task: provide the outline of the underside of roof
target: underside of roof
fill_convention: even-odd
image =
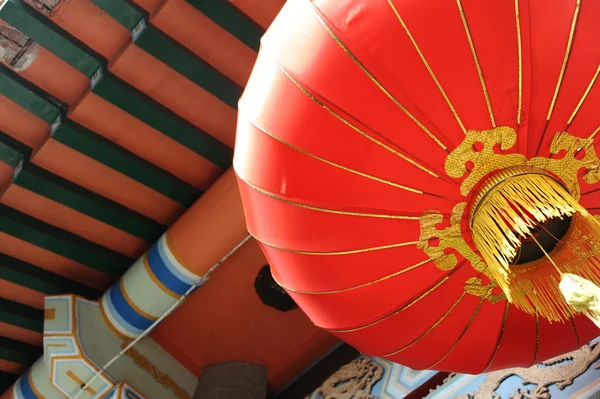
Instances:
[[[96,300],[189,206],[195,202],[232,163],[238,100],[253,67],[261,36],[285,1],[280,0],[0,0],[0,385],[0,394],[42,354],[43,298],[48,295],[72,293]]]

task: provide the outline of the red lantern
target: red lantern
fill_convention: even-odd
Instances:
[[[264,38],[257,63],[241,102],[234,166],[238,175],[249,231],[260,243],[271,264],[273,275],[317,326],[326,329],[368,355],[380,356],[414,368],[476,373],[514,366],[526,366],[575,349],[599,334],[591,321],[557,302],[558,272],[572,271],[569,259],[585,250],[588,257],[576,266],[597,283],[595,235],[598,227],[592,223],[583,230],[571,226],[590,221],[583,206],[593,214],[600,208],[599,173],[595,139],[600,127],[600,83],[596,82],[600,68],[600,2],[573,0],[289,0]],[[541,228],[553,237],[552,229],[569,219],[556,241],[538,261],[523,237],[498,225],[514,219],[540,221]],[[507,241],[511,246],[504,255],[494,252]],[[507,206],[495,206],[490,198],[497,195]],[[534,242],[543,239],[529,227]],[[488,217],[483,217],[483,206],[492,207]],[[520,269],[519,256],[530,257]],[[503,184],[503,193],[488,194]],[[553,266],[552,256],[565,261]],[[518,199],[521,187],[527,194]]]

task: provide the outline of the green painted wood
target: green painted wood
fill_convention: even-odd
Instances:
[[[146,27],[136,40],[136,44],[141,48],[195,83],[210,92],[224,102],[235,108],[240,97],[243,89],[209,64],[198,57],[155,27],[146,22]],[[148,13],[132,1],[124,0],[91,0],[109,15],[131,31],[135,28],[144,17],[148,19]]]
[[[136,41],[138,46],[156,58],[168,65],[179,73],[206,90],[233,108],[237,109],[238,101],[241,96],[243,89],[212,66],[199,58],[177,42],[173,40],[153,26],[149,25],[140,35]],[[189,104],[192,106],[201,106],[199,105]]]
[[[13,148],[7,145],[0,141],[0,161],[4,162],[11,166],[11,167],[16,168],[20,164],[23,159],[23,154],[22,154]]]
[[[112,76],[108,75],[101,79],[94,88],[93,92],[159,131],[212,162],[223,169],[227,169],[232,164],[233,150],[213,137],[199,129],[183,119],[176,116],[155,102],[144,101],[138,92],[129,88]]]
[[[0,148],[4,147],[8,147],[5,151],[12,153],[18,153],[12,156],[15,157],[19,157],[13,163],[9,162],[7,158],[0,156],[0,160],[10,164],[14,168],[18,163],[19,159],[24,161],[30,159],[32,151],[30,147],[5,133],[0,130]]]
[[[65,257],[102,272],[112,275],[119,276],[131,266],[135,260],[94,243],[76,235],[36,219],[5,205],[0,204],[0,231]]]
[[[73,209],[147,241],[152,243],[161,236],[167,227],[119,204],[58,176],[33,164],[26,164],[15,180],[15,184]]]
[[[27,366],[31,365],[41,356],[43,351],[41,347],[34,346],[23,342],[0,336],[0,359],[6,360]]]
[[[6,299],[0,297],[0,322],[2,322],[22,328],[36,332],[43,333],[43,329],[44,311]]]
[[[152,99],[106,71],[105,74],[94,88],[94,92],[106,100],[179,142],[224,169],[228,168],[232,161],[232,150],[220,141],[181,118]],[[35,27],[42,25],[52,32],[49,36],[63,38],[62,44],[55,47],[68,44],[78,49],[78,55],[85,54],[89,55],[93,51],[46,18],[42,20],[34,18],[26,23],[21,23],[16,27],[46,47],[42,37],[34,36]],[[32,12],[30,7],[22,4],[21,0],[11,0],[10,5],[18,5]],[[13,17],[17,7],[10,7],[8,17]],[[11,88],[7,88],[5,92],[9,94],[14,90],[14,83]],[[72,65],[73,60],[63,58],[60,54],[56,54]],[[47,48],[56,53],[58,48]],[[4,7],[0,12],[0,19],[3,15]],[[165,59],[170,58],[170,54],[165,54]],[[3,73],[11,81],[17,78],[10,79],[8,75]],[[19,102],[28,105],[25,101]],[[101,56],[94,53],[97,58]],[[21,21],[17,17],[16,22]],[[43,118],[47,120],[51,118]]]
[[[0,11],[0,18],[25,34],[46,48],[87,76],[90,77],[94,74],[100,65],[98,61],[79,47],[59,34],[49,19],[38,12],[21,0],[8,0]]]
[[[144,15],[135,7],[127,2],[122,0],[92,0],[92,3],[96,4],[100,8],[118,22],[130,31],[137,26],[144,17]]]
[[[43,98],[27,88],[14,79],[4,68],[0,72],[0,95],[3,95],[40,118],[49,124],[50,124],[60,115],[61,111],[59,107]]]
[[[170,198],[184,205],[189,206],[203,193],[189,184],[149,162],[124,149],[115,143],[83,127],[72,121],[66,120],[56,130],[53,137],[58,141],[100,162]],[[17,77],[0,74],[0,92],[19,105],[51,124],[61,112],[60,108],[43,96],[40,89],[29,90],[19,82]],[[0,133],[3,141],[12,139]],[[31,152],[29,148],[24,158],[28,159]],[[24,146],[15,140],[12,144]],[[7,81],[7,85],[1,85]]]
[[[22,170],[15,176],[14,183],[28,190],[52,200],[147,241],[154,242],[163,234],[168,227],[87,189],[77,185],[32,163],[25,162]],[[22,148],[31,149],[21,143],[16,147],[13,139],[9,136],[0,132],[0,160],[15,166],[19,160],[26,157],[26,151]]]
[[[17,380],[19,376],[18,375],[2,371],[0,371],[0,395],[11,387]]]
[[[65,121],[56,130],[53,136],[54,139],[102,163],[144,185],[184,205],[189,206],[199,198],[202,192],[198,189],[149,162],[124,149],[113,142],[71,121]]]
[[[74,294],[93,300],[98,299],[102,294],[100,291],[86,285],[43,269],[31,264],[0,253],[0,279],[49,295]]]
[[[228,1],[224,0],[187,0],[190,4],[230,33],[251,48],[258,52],[260,46],[260,40],[265,32],[262,27]]]
[[[130,31],[133,30],[144,17],[142,13],[138,11],[135,7],[122,0],[90,0],[95,4],[113,18]]]

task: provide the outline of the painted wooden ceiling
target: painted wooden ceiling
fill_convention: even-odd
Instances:
[[[261,36],[286,0],[0,0],[0,227],[0,394],[42,354],[43,297],[68,292],[96,299],[231,165],[232,160],[238,99],[253,66]]]

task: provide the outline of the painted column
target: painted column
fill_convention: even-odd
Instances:
[[[107,324],[120,337],[128,340],[136,338],[148,328],[194,285],[201,285],[206,279],[208,271],[233,248],[237,245],[248,235],[234,171],[231,167],[128,271],[124,276],[107,291],[100,301],[102,313]]]
[[[79,399],[99,399],[109,392],[116,398],[121,394],[143,399],[191,398],[197,379],[148,336],[104,372],[100,371],[110,358],[118,353],[127,342],[138,337],[172,306],[184,294],[194,286],[198,287],[208,279],[210,273],[220,260],[248,236],[240,197],[234,172],[231,167],[210,188],[103,296],[97,303],[73,296],[47,297],[44,330],[44,356],[27,372],[16,383],[1,399],[43,398],[56,399],[75,396],[83,385],[97,372],[101,375],[90,387],[79,395]],[[142,393],[138,395],[117,387],[127,383]],[[56,332],[55,323],[64,323],[63,330]]]

